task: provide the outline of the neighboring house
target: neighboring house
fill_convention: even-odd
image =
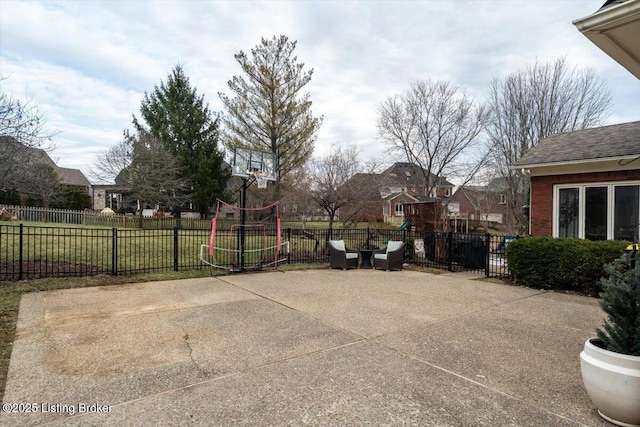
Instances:
[[[129,213],[135,213],[138,209],[137,199],[130,196],[131,188],[126,178],[126,171],[122,170],[115,178],[115,184],[99,185],[94,185],[93,198],[93,209],[100,211],[105,208],[109,208],[115,211],[122,210]]]
[[[531,175],[530,234],[538,236],[573,237],[594,240],[616,239],[638,241],[640,218],[640,121],[550,135],[514,164],[513,168],[529,170]]]
[[[425,177],[426,173],[418,166],[412,163],[404,162],[397,162],[389,168],[381,173],[378,183],[380,194],[383,200],[383,222],[399,225],[403,224],[406,220],[404,205],[439,198],[449,198],[453,192],[454,185],[447,181],[445,177],[438,177],[432,174],[428,176],[429,181],[428,186]]]
[[[357,200],[352,201],[348,206],[340,208],[339,216],[342,221],[348,218],[356,218],[360,221],[369,222],[382,222],[384,217],[383,214],[383,199],[380,193],[380,181],[381,175],[373,173],[357,173],[350,178],[348,185],[357,190]]]
[[[19,143],[14,137],[2,136],[2,144],[13,144],[15,156],[12,161],[20,163],[29,164],[45,163],[52,166],[60,179],[60,184],[66,188],[74,188],[84,191],[88,194],[91,194],[91,184],[82,172],[78,169],[67,168],[59,167],[51,158],[45,150],[38,148],[30,147],[26,147]]]
[[[378,184],[380,193],[383,198],[387,198],[391,195],[404,192],[414,197],[422,198],[431,197],[450,197],[453,191],[454,185],[446,180],[446,177],[437,177],[433,174],[429,175],[429,186],[425,178],[426,173],[418,166],[412,163],[404,162],[397,162],[380,174]],[[427,194],[428,187],[432,187],[431,194]]]
[[[479,221],[492,222],[500,224],[509,224],[507,204],[507,193],[504,188],[499,185],[500,180],[497,179],[492,181],[489,185],[483,186],[464,186],[459,188],[450,199],[449,205],[449,211],[458,215],[459,217],[474,221]]]
[[[573,22],[580,32],[604,52],[628,70],[640,80],[640,0],[608,0],[597,12]]]
[[[81,170],[78,169],[66,168],[55,166],[56,171],[61,179],[61,184],[66,187],[70,187],[79,189],[84,191],[88,194],[91,194],[92,187],[91,184]]]
[[[135,212],[137,208],[137,203],[135,199],[127,196],[130,191],[130,187],[127,185],[123,186],[115,184],[117,185],[93,185],[93,209],[99,211],[105,208],[109,208],[115,211],[122,210],[129,212]]]
[[[421,200],[406,192],[406,190],[399,193],[390,195],[384,200],[383,207],[383,218],[384,222],[399,226],[403,224],[406,220],[405,205],[413,204]]]
[[[404,209],[404,205],[424,201],[433,197],[448,198],[452,194],[454,185],[447,181],[445,177],[429,176],[429,186],[425,178],[425,172],[417,165],[406,162],[398,162],[379,174],[370,174],[360,173],[356,174],[350,179],[348,184],[360,189],[359,198],[352,205],[340,209],[340,218],[350,217],[355,209],[361,210],[361,216],[362,220],[371,222],[380,221],[397,225],[403,224],[406,220]],[[431,194],[427,194],[428,188],[432,188]]]

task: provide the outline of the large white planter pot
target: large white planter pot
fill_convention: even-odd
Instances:
[[[595,338],[586,341],[583,350],[580,355],[581,369],[584,384],[588,394],[598,410],[599,414],[608,421],[621,426],[640,426],[640,356],[631,356],[609,351],[601,347],[601,341]]]

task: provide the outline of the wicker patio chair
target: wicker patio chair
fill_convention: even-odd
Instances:
[[[357,250],[346,248],[345,244],[343,240],[329,240],[328,245],[330,256],[330,268],[340,268],[344,270],[351,268],[357,268],[359,259]]]
[[[404,261],[404,251],[405,243],[401,241],[388,241],[386,249],[376,250],[373,255],[373,264],[375,269],[383,269],[388,271],[393,270],[402,270]]]

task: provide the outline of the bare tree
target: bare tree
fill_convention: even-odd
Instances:
[[[358,190],[349,185],[349,181],[353,175],[359,171],[360,167],[359,157],[360,153],[356,146],[350,145],[345,146],[333,145],[327,155],[312,159],[311,164],[311,185],[310,194],[320,208],[324,210],[329,218],[329,229],[331,230],[339,209],[354,201]]]
[[[314,210],[317,209],[317,205],[309,193],[312,183],[311,168],[309,164],[305,164],[294,169],[280,182],[282,196],[280,200],[282,209],[281,211],[287,216],[288,220],[305,222],[313,217]]]
[[[390,166],[386,161],[378,157],[372,156],[364,162],[363,168],[362,172],[370,174],[378,174]]]
[[[127,138],[126,132],[122,140],[98,154],[94,164],[94,167],[90,169],[90,175],[96,183],[110,183],[114,182],[116,176],[126,169],[131,163],[131,151],[132,147]]]
[[[24,182],[20,190],[24,193],[39,197],[44,208],[49,208],[52,200],[61,189],[61,179],[53,165],[46,162],[37,162],[27,165],[24,169]],[[45,217],[42,219],[46,222],[49,218]]]
[[[593,69],[579,69],[569,66],[563,57],[552,63],[542,64],[537,62],[523,70],[517,71],[503,78],[493,80],[490,86],[488,101],[491,117],[487,127],[491,149],[493,166],[505,180],[508,188],[507,198],[511,215],[515,219],[516,231],[524,231],[526,223],[522,207],[528,203],[529,177],[519,170],[514,170],[510,167],[528,151],[548,135],[597,126],[604,120],[611,101],[611,96],[605,82],[597,77]]]
[[[132,188],[132,194],[139,199],[141,205],[140,216],[142,216],[142,209],[145,204],[156,205],[166,208],[177,206],[184,202],[186,183],[180,176],[180,167],[174,154],[165,146],[164,142],[149,135],[126,135],[127,140],[131,147],[131,163],[126,172],[126,176]]]
[[[53,148],[52,139],[58,132],[50,131],[45,128],[46,119],[32,100],[22,101],[15,98],[4,90],[1,84],[5,78],[0,77],[0,190],[13,190],[15,186],[20,180],[19,171],[28,159],[27,149],[36,148],[48,150]]]
[[[377,125],[380,138],[393,149],[402,153],[408,161],[422,167],[426,184],[424,196],[434,196],[439,178],[457,170],[465,161],[464,154],[478,145],[478,137],[483,129],[488,116],[483,106],[475,106],[473,100],[456,87],[442,81],[416,81],[404,94],[390,97],[379,107]]]

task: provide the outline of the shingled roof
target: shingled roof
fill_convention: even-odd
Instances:
[[[386,185],[405,185],[424,186],[426,185],[425,174],[426,172],[417,165],[409,162],[396,162],[391,166],[380,174],[382,182]],[[437,177],[431,173],[430,175],[431,183],[440,186],[448,186],[453,187],[453,184],[447,181],[445,177]]]
[[[629,0],[607,0],[599,10],[602,10],[609,7],[615,6],[615,5],[624,3]]]
[[[80,187],[90,187],[91,184],[81,170],[77,169],[60,167],[56,165],[57,172],[61,179],[61,182],[65,185],[75,186]]]
[[[587,162],[597,160],[629,158],[640,156],[640,121],[633,122],[588,129],[568,132],[551,135],[544,139],[540,143],[514,164],[514,167],[523,168],[554,164]]]
[[[67,168],[57,166],[46,151],[40,148],[23,146],[18,140],[10,136],[0,136],[0,143],[5,151],[11,143],[13,148],[12,152],[13,156],[11,160],[20,164],[28,164],[43,163],[51,165],[60,177],[60,181],[64,185],[82,187],[90,187],[91,184],[81,170],[77,169]]]

